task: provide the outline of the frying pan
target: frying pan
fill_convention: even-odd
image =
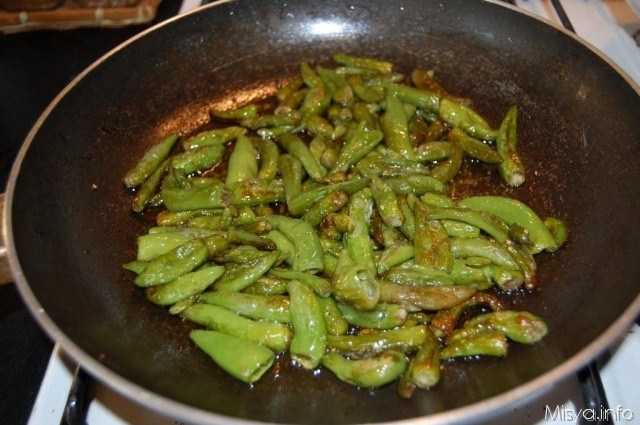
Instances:
[[[333,1],[224,1],[162,24],[119,46],[76,78],[43,113],[24,143],[9,179],[5,210],[5,231],[12,273],[26,304],[49,335],[90,373],[119,392],[149,408],[191,423],[236,423],[242,421],[285,423],[330,423],[392,422],[411,419],[425,423],[478,421],[509,410],[514,404],[537,396],[592,359],[624,333],[640,311],[639,227],[636,220],[640,209],[640,99],[637,86],[624,73],[571,34],[497,2],[461,0]],[[520,146],[530,177],[522,188],[506,189],[493,174],[477,176],[477,191],[521,198],[542,215],[566,218],[572,236],[558,253],[539,255],[539,291],[510,299],[511,307],[529,310],[548,321],[549,335],[532,347],[511,346],[508,358],[454,363],[444,367],[441,383],[432,390],[419,392],[410,400],[400,400],[393,385],[371,392],[342,384],[324,370],[315,375],[292,367],[284,357],[279,370],[250,388],[228,376],[188,342],[188,325],[147,302],[120,264],[135,257],[135,237],[146,231],[153,218],[130,213],[131,195],[122,187],[121,176],[150,145],[169,133],[189,134],[208,122],[208,107],[232,107],[266,97],[297,73],[301,61],[323,64],[336,52],[388,59],[406,73],[415,67],[431,69],[449,91],[474,99],[474,105],[495,127],[512,104],[520,106]]]

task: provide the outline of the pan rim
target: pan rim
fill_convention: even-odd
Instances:
[[[228,424],[251,423],[266,423],[227,416],[191,406],[152,392],[126,379],[86,353],[61,330],[43,308],[28,283],[17,257],[12,222],[12,208],[17,179],[24,159],[44,122],[65,96],[70,91],[94,69],[124,48],[150,33],[175,21],[200,12],[199,9],[169,19],[140,33],[109,51],[78,75],[60,92],[43,112],[29,132],[17,155],[8,179],[3,216],[3,236],[8,252],[9,265],[19,293],[32,315],[49,336],[67,354],[98,380],[129,399],[154,411],[191,423],[217,423]],[[493,417],[518,404],[530,400],[597,357],[626,332],[640,313],[640,293],[625,310],[604,332],[574,355],[543,374],[522,385],[489,398],[465,406],[426,416],[385,423],[417,423],[426,425],[440,423],[463,423]],[[530,13],[495,0],[485,0],[485,2],[509,8],[531,17],[568,35],[605,61],[640,95],[640,87],[623,69],[586,41],[560,26],[542,19]],[[216,7],[236,0],[224,0],[204,8]]]

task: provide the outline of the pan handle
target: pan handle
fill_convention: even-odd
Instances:
[[[0,192],[0,285],[12,282],[13,280],[11,272],[8,261],[8,254],[4,239],[4,206],[5,194]]]

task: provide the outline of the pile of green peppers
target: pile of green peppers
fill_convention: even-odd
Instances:
[[[425,70],[415,69],[407,76],[395,71],[392,62],[336,53],[332,67],[301,63],[299,75],[275,92],[276,107],[268,110],[254,103],[228,110],[210,110],[213,127],[187,136],[170,135],[152,146],[124,177],[124,184],[134,195],[132,210],[155,217],[156,225],[137,239],[137,259],[124,264],[151,302],[196,325],[189,338],[224,370],[244,382],[254,383],[270,371],[277,358],[290,358],[294,366],[312,370],[323,367],[341,380],[358,387],[373,388],[397,382],[399,396],[409,398],[417,388],[431,388],[439,383],[441,368],[454,359],[481,356],[506,356],[509,341],[532,345],[548,332],[544,321],[531,313],[506,309],[500,299],[501,293],[525,293],[536,285],[536,253],[557,251],[567,239],[567,229],[561,218],[541,218],[526,204],[508,197],[479,195],[456,200],[450,193],[451,184],[467,159],[493,165],[508,187],[523,185],[526,173],[517,148],[517,107],[511,107],[496,130],[474,110],[470,101],[450,94]],[[462,321],[472,307],[482,307],[483,313]]]

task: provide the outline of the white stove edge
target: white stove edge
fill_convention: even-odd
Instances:
[[[575,28],[577,34],[614,61],[640,86],[640,50],[628,33],[619,26],[605,4],[598,0],[563,0],[562,4]],[[600,371],[611,411],[610,415],[616,423],[640,423],[640,400],[634,387],[635,383],[640,382],[640,327],[634,325],[616,348],[612,349],[612,357]],[[60,422],[72,382],[75,365],[65,355],[60,348],[55,346],[29,420],[29,425],[47,425]],[[509,423],[529,423],[562,424],[575,423],[581,401],[577,379],[569,379],[535,404],[516,409],[509,418]],[[87,419],[88,425],[153,423],[157,425],[174,424],[178,422],[142,409],[131,401],[123,398],[106,388],[99,387],[89,408]],[[518,0],[517,6],[557,24],[558,20],[546,0]],[[184,0],[179,13],[190,11],[199,6],[200,0]],[[541,412],[542,406],[548,407],[545,412]]]
[[[587,42],[593,47],[601,52],[624,70],[636,83],[640,86],[640,49],[629,33],[620,26],[614,16],[611,8],[614,4],[620,8],[627,5],[616,1],[588,0],[560,0],[562,5],[578,36]],[[520,8],[536,15],[559,26],[560,22],[548,0],[517,0],[516,5]],[[629,7],[628,13],[636,23],[640,23],[640,17],[635,15]]]

